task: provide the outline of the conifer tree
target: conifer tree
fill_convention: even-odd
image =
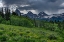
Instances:
[[[3,19],[4,17],[3,8],[2,6],[2,10],[1,15]]]
[[[5,8],[6,13],[5,14],[5,18],[6,20],[10,20],[10,10],[7,8]]]

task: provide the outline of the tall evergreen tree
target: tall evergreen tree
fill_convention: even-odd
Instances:
[[[1,15],[3,19],[4,17],[3,8],[2,6],[2,10]]]
[[[7,8],[5,8],[6,13],[5,14],[5,18],[6,20],[10,20],[10,10]]]

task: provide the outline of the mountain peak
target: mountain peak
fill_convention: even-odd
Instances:
[[[32,15],[34,14],[30,11],[26,14],[31,15]]]
[[[16,9],[15,12],[20,16],[21,13],[19,9]]]
[[[41,12],[37,15],[41,15],[46,16],[44,15],[48,16],[47,15],[45,12]]]
[[[30,11],[28,13],[34,14]]]

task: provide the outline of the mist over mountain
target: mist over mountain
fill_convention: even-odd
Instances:
[[[64,13],[59,14],[55,14],[49,15],[48,14],[44,12],[40,12],[39,14],[34,14],[34,13],[30,11],[26,14],[20,12],[20,10],[16,9],[15,13],[16,12],[19,16],[21,13],[22,16],[26,16],[32,19],[36,19],[49,21],[63,21],[64,19]]]

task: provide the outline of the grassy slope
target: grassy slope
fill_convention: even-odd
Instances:
[[[24,40],[28,40],[26,41],[29,42],[28,39],[31,41],[32,40],[34,42],[34,40],[37,42],[47,42],[45,41],[50,42],[61,42],[62,37],[61,39],[60,35],[57,34],[59,33],[51,31],[40,28],[30,28],[17,26],[8,25],[0,24],[0,40],[2,41],[6,41],[7,40],[7,42],[17,42],[15,41],[22,42],[20,41],[24,42]],[[59,39],[55,40],[52,40],[48,39],[48,36],[52,34],[53,34]],[[1,40],[1,38],[6,39],[6,40]]]

